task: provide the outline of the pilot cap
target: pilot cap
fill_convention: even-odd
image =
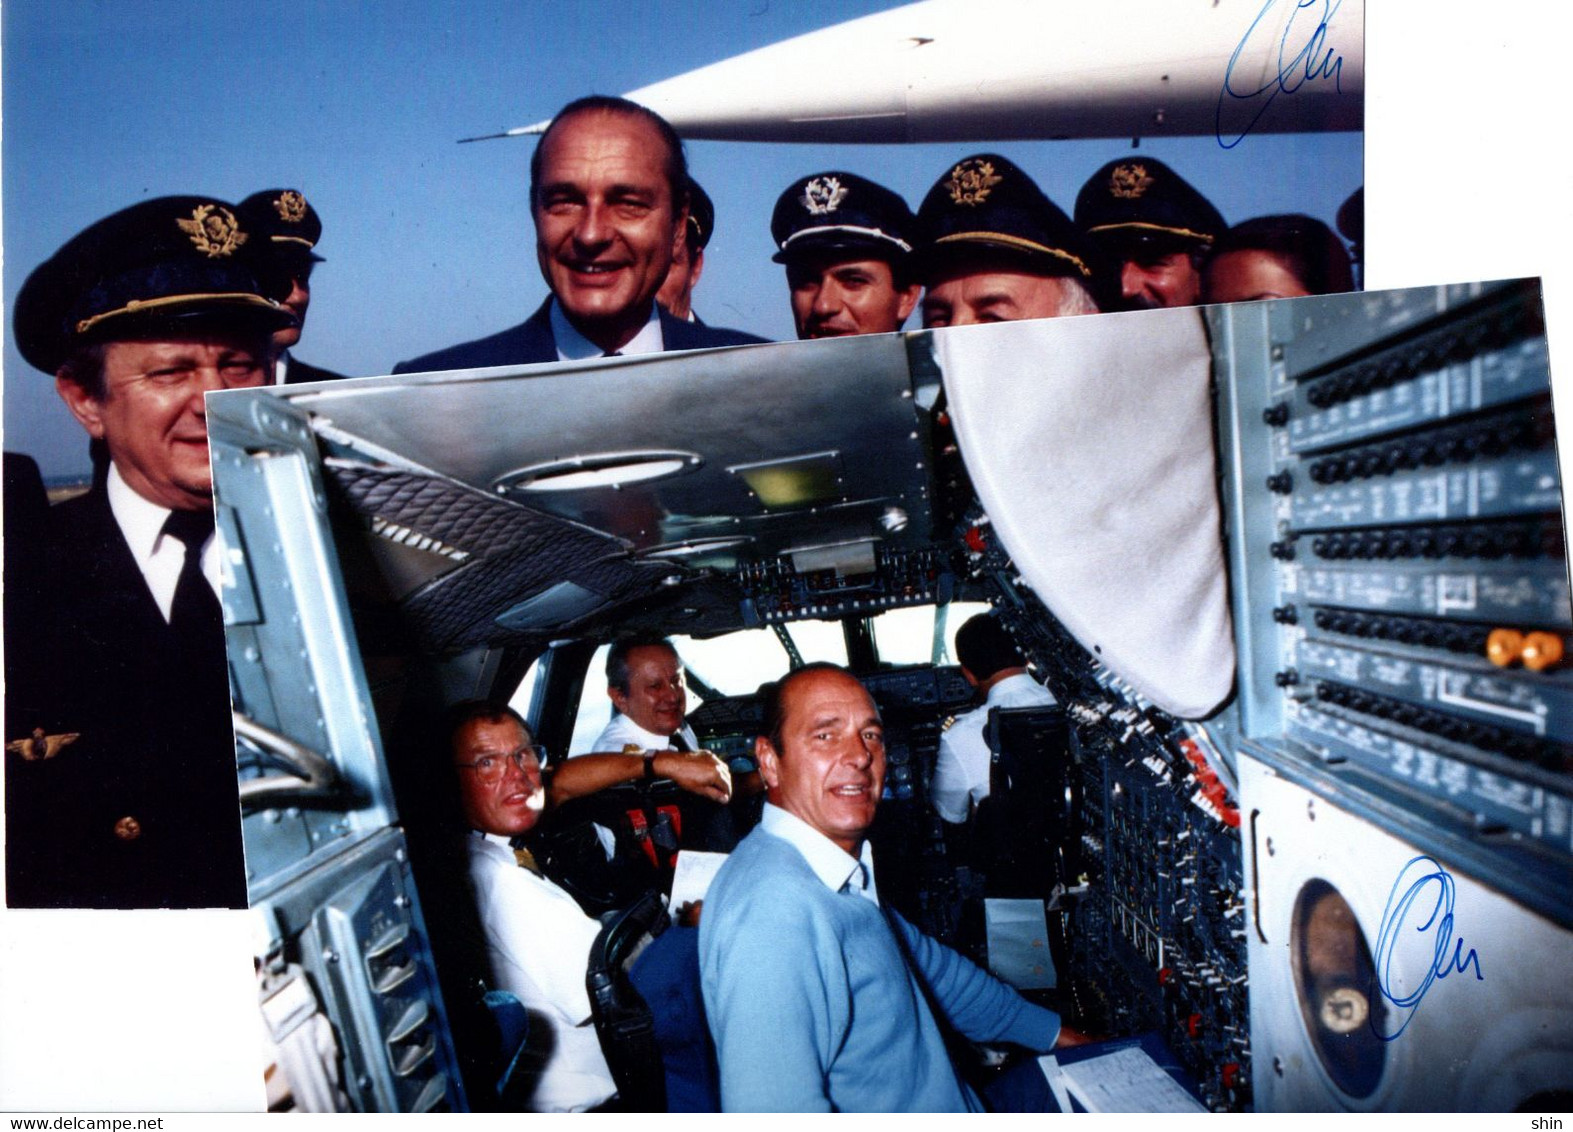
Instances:
[[[280,188],[254,193],[240,202],[237,211],[248,228],[267,240],[277,253],[300,253],[314,261],[321,261],[322,257],[314,250],[322,235],[322,223],[316,211],[298,190]]]
[[[1202,194],[1162,162],[1149,158],[1129,158],[1108,162],[1081,187],[1075,206],[1076,224],[1101,244],[1116,250],[1152,245],[1180,250],[1206,250],[1227,227],[1220,213]]]
[[[20,353],[31,365],[53,375],[72,351],[86,344],[192,330],[199,325],[269,332],[294,323],[293,315],[272,298],[264,281],[263,242],[239,220],[235,207],[211,197],[173,196],[143,202],[104,218],[71,239],[29,275],[18,294],[13,309],[13,334]]]
[[[914,216],[903,198],[895,192],[858,175],[840,171],[827,171],[800,178],[778,198],[771,220],[771,233],[780,250],[772,257],[774,262],[787,263],[824,252],[846,252],[858,257],[871,257],[894,262],[904,261],[913,251]]]
[[[1021,260],[1024,269],[1048,276],[1069,276],[1084,281],[1092,280],[1094,259],[1084,238],[1066,214],[1048,198],[1031,178],[1006,158],[993,154],[978,154],[955,163],[927,193],[917,213],[920,250],[926,270],[955,254],[980,248],[1008,253]]]
[[[698,250],[706,248],[713,234],[715,222],[715,208],[712,200],[699,183],[690,176],[688,183],[689,199],[688,227],[690,240]]]

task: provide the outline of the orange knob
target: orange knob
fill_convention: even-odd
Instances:
[[[1524,639],[1521,657],[1526,668],[1535,671],[1543,671],[1559,663],[1563,657],[1564,647],[1562,639],[1559,635],[1539,631],[1528,634]]]
[[[1498,628],[1489,633],[1486,643],[1486,654],[1491,663],[1500,667],[1509,667],[1520,659],[1525,643],[1524,635],[1514,629]]]

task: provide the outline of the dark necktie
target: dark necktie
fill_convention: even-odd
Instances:
[[[516,835],[510,839],[509,843],[517,865],[539,876],[543,874],[540,866],[529,847],[523,835]]]
[[[687,753],[692,751],[692,747],[688,744],[681,731],[681,730],[670,735],[669,746],[680,753]]]
[[[222,658],[223,626],[221,604],[201,569],[202,548],[216,527],[212,510],[176,510],[171,513],[161,532],[184,543],[185,554],[171,606],[170,624],[184,652],[198,663],[212,663],[215,651]]]

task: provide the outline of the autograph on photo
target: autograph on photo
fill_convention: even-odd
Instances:
[[[1455,882],[1449,873],[1430,856],[1417,856],[1408,861],[1395,881],[1384,912],[1375,955],[1375,978],[1383,998],[1395,1008],[1394,1016],[1403,1020],[1391,1034],[1378,1029],[1373,1014],[1373,1030],[1384,1042],[1396,1039],[1404,1030],[1435,981],[1472,968],[1477,981],[1484,981],[1478,954],[1472,947],[1466,950],[1462,935],[1454,941]],[[1412,992],[1402,994],[1398,985],[1406,981],[1394,966],[1399,962],[1398,951],[1407,943],[1406,954],[1417,951],[1422,961],[1427,963],[1425,976]]]
[[[1280,7],[1285,0],[1267,0],[1232,55],[1224,77],[1215,117],[1215,132],[1221,148],[1231,149],[1245,138],[1280,94],[1293,95],[1309,82],[1331,79],[1335,90],[1341,90],[1342,54],[1328,44],[1328,26],[1343,0],[1290,0],[1295,8],[1286,23],[1278,47],[1276,73],[1258,86],[1251,87],[1249,78],[1238,81],[1234,70],[1269,13]],[[1226,140],[1223,122],[1226,105],[1232,106],[1240,102],[1255,111],[1243,128]],[[1305,9],[1320,9],[1321,15],[1313,27],[1310,21],[1315,12],[1306,13]],[[1292,41],[1301,46],[1290,56]]]

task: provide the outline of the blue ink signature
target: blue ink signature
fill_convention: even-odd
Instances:
[[[1282,0],[1266,0],[1231,57],[1222,87],[1215,116],[1215,133],[1221,148],[1232,149],[1252,130],[1279,94],[1294,94],[1309,81],[1331,79],[1335,90],[1341,90],[1342,55],[1326,44],[1328,26],[1343,0],[1293,0],[1295,10],[1286,22],[1278,50],[1276,74],[1261,85],[1252,89],[1236,88],[1234,71],[1249,43],[1266,16]],[[1222,120],[1226,101],[1231,99],[1255,105],[1255,112],[1242,130],[1229,141],[1225,140]],[[1290,48],[1290,36],[1296,32],[1296,21],[1300,19],[1299,30],[1304,34],[1308,18],[1301,19],[1304,9],[1317,7],[1323,10],[1320,18],[1298,51],[1286,58]]]
[[[1421,1001],[1436,980],[1473,968],[1477,981],[1484,981],[1477,952],[1472,947],[1466,952],[1462,936],[1453,941],[1455,886],[1452,876],[1430,856],[1416,856],[1406,864],[1393,885],[1382,920],[1374,962],[1376,981],[1382,997],[1394,1006],[1395,1018],[1402,1017],[1402,1024],[1388,1035],[1377,1028],[1375,1012],[1372,1016],[1372,1030],[1379,1039],[1389,1041],[1396,1039],[1406,1029]],[[1417,988],[1406,994],[1397,994],[1394,986],[1396,955],[1404,939],[1421,948],[1420,959],[1429,961],[1425,975]],[[1425,919],[1413,927],[1411,934],[1399,935],[1412,916]],[[1431,889],[1434,899],[1428,909],[1422,900]],[[1424,938],[1434,927],[1435,935],[1429,939]]]

